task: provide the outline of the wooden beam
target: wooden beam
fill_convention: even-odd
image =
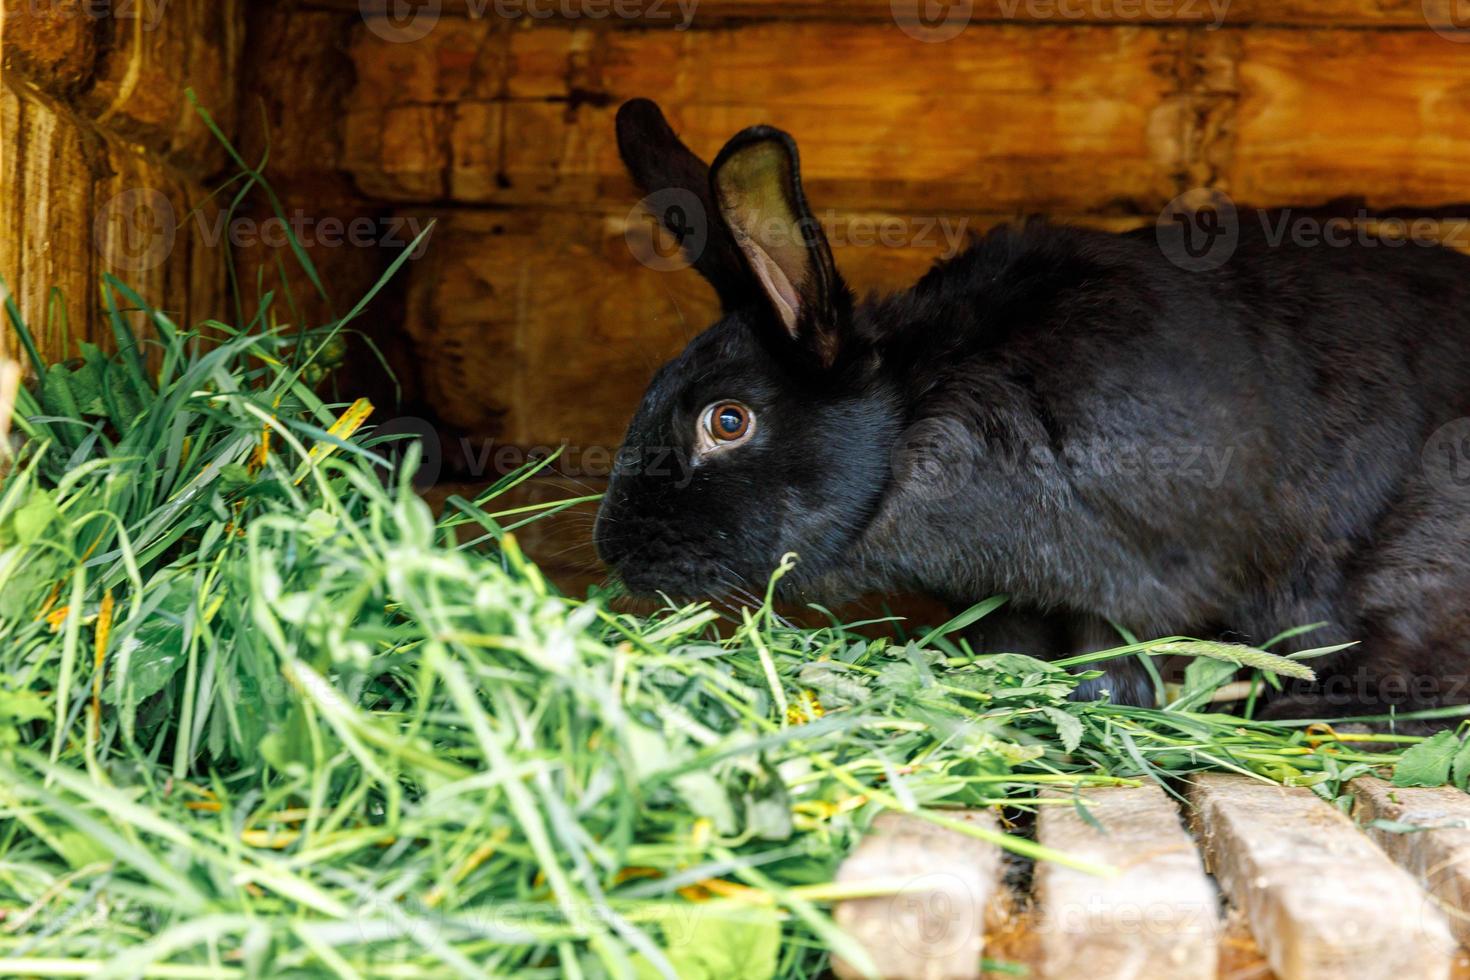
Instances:
[[[7,190],[0,202],[0,270],[45,358],[61,360],[76,355],[75,341],[90,340],[109,347],[113,336],[99,316],[98,276],[111,272],[183,326],[221,312],[225,255],[200,235],[194,222],[179,225],[202,193],[189,179],[30,87],[12,88],[8,81],[0,86],[0,181]],[[58,291],[65,310],[53,301],[52,290]]]
[[[1446,923],[1409,874],[1398,867],[1342,813],[1304,788],[1289,788],[1229,774],[1203,774],[1191,780],[1192,820],[1210,867],[1233,904],[1245,910],[1253,933],[1276,974],[1284,980],[1342,980],[1394,977],[1448,978],[1453,944]]]
[[[1002,864],[999,847],[908,814],[881,813],[854,852],[841,865],[835,878],[839,884],[879,888],[883,894],[838,902],[834,910],[835,923],[866,950],[880,977],[925,980],[963,980],[980,977],[987,909],[997,887]],[[990,811],[956,811],[953,818],[994,830],[998,825]],[[834,972],[843,979],[864,976],[858,964],[834,961]]]
[[[1121,875],[1106,879],[1051,862],[1039,862],[1034,873],[1043,974],[1052,977],[1088,976],[1158,980],[1214,980],[1217,968],[1217,943],[1220,932],[1218,894],[1203,869],[1194,841],[1183,827],[1177,806],[1159,786],[1133,787],[1085,789],[1075,805],[1046,805],[1038,811],[1038,842],[1062,852],[1100,865],[1120,868]]]
[[[974,26],[946,44],[923,44],[881,26],[780,21],[705,31],[510,30],[503,21],[457,19],[413,43],[394,44],[359,24],[351,50],[358,81],[344,122],[346,166],[364,193],[391,200],[554,205],[609,203],[637,198],[616,151],[613,118],[618,104],[634,95],[658,98],[686,143],[709,158],[740,128],[763,122],[788,129],[800,143],[805,189],[814,206],[855,210],[1127,212],[1154,214],[1174,195],[1193,103],[1181,87],[1182,31],[1152,28]]]
[[[1399,864],[1419,880],[1461,944],[1470,943],[1470,796],[1454,787],[1426,788],[1397,788],[1378,778],[1360,777],[1348,784],[1355,801],[1353,817],[1365,826],[1379,820],[1397,827],[1365,827],[1369,835]]]
[[[1215,72],[1217,91],[1234,96],[1231,130],[1215,149],[1217,186],[1252,206],[1307,205],[1342,196],[1362,196],[1370,207],[1433,206],[1470,201],[1465,162],[1470,156],[1470,48],[1430,32],[1250,30],[1200,33],[1196,38],[1198,59],[1234,68]]]
[[[1394,4],[1373,0],[1232,0],[1227,4],[1205,0],[977,0],[968,7],[954,5],[970,24],[998,22],[1125,25],[1151,23],[1199,25],[1232,24],[1324,25],[1424,29],[1430,19],[1447,24],[1452,0]],[[685,23],[676,0],[500,0],[446,0],[441,9],[446,17],[513,17],[541,22],[588,22],[674,28]],[[894,24],[897,15],[892,0],[700,0],[694,7],[692,26],[773,17]],[[302,7],[359,13],[359,0],[304,0]],[[381,17],[386,13],[388,0],[372,0],[367,13]],[[917,4],[897,7],[900,15]]]
[[[187,100],[184,89],[191,88],[226,133],[235,131],[238,71],[243,39],[241,20],[242,0],[140,0],[110,5],[76,2],[7,2],[5,8],[4,72],[12,84],[26,83],[122,140],[144,147],[176,170],[199,178],[210,174],[226,161],[226,153]]]

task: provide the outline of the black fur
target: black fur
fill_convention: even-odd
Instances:
[[[1280,647],[1287,650],[1357,639],[1363,644],[1318,667],[1322,682],[1288,691],[1271,706],[1276,715],[1378,713],[1470,700],[1470,492],[1425,477],[1425,442],[1440,425],[1470,414],[1470,259],[1441,247],[1271,244],[1252,215],[1241,214],[1239,246],[1218,270],[1187,272],[1166,257],[1153,230],[1121,235],[1037,223],[997,230],[902,293],[855,304],[837,295],[820,322],[785,332],[751,266],[717,271],[727,314],[657,374],[629,430],[624,464],[614,476],[595,531],[599,552],[634,591],[695,595],[762,586],[785,551],[801,557],[782,587],[789,596],[829,600],[873,592],[923,592],[961,606],[1002,591],[1014,597],[1009,612],[985,621],[985,646],[1044,654],[1116,643],[1109,621],[1144,636],[1178,633],[1262,642],[1283,628],[1321,621],[1329,625]],[[696,416],[704,405],[733,397],[753,407],[760,426],[750,443],[691,466]],[[1127,664],[1107,682],[1120,700],[1143,701],[1149,692]],[[731,230],[714,215],[710,239],[727,261]],[[808,357],[815,338],[837,338],[835,358]],[[654,190],[659,180],[629,159],[635,177]],[[807,246],[827,248],[813,221]]]

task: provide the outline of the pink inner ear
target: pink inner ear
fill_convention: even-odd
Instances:
[[[754,269],[781,317],[787,332],[795,339],[797,335],[797,324],[800,308],[800,299],[795,287],[781,268],[763,248],[748,238],[741,243],[750,259]]]

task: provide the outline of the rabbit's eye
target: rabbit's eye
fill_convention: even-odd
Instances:
[[[712,415],[712,434],[716,439],[732,441],[744,435],[749,426],[749,415],[743,406],[731,403],[719,406]]]
[[[698,434],[700,452],[710,452],[731,447],[747,440],[754,431],[754,413],[746,406],[737,402],[719,402],[708,406],[702,414]]]

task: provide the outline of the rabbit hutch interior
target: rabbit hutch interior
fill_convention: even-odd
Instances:
[[[308,976],[1448,977],[1470,975],[1470,745],[1461,732],[1470,683],[1470,3],[1433,0],[4,0],[0,239],[0,972],[19,975]]]

